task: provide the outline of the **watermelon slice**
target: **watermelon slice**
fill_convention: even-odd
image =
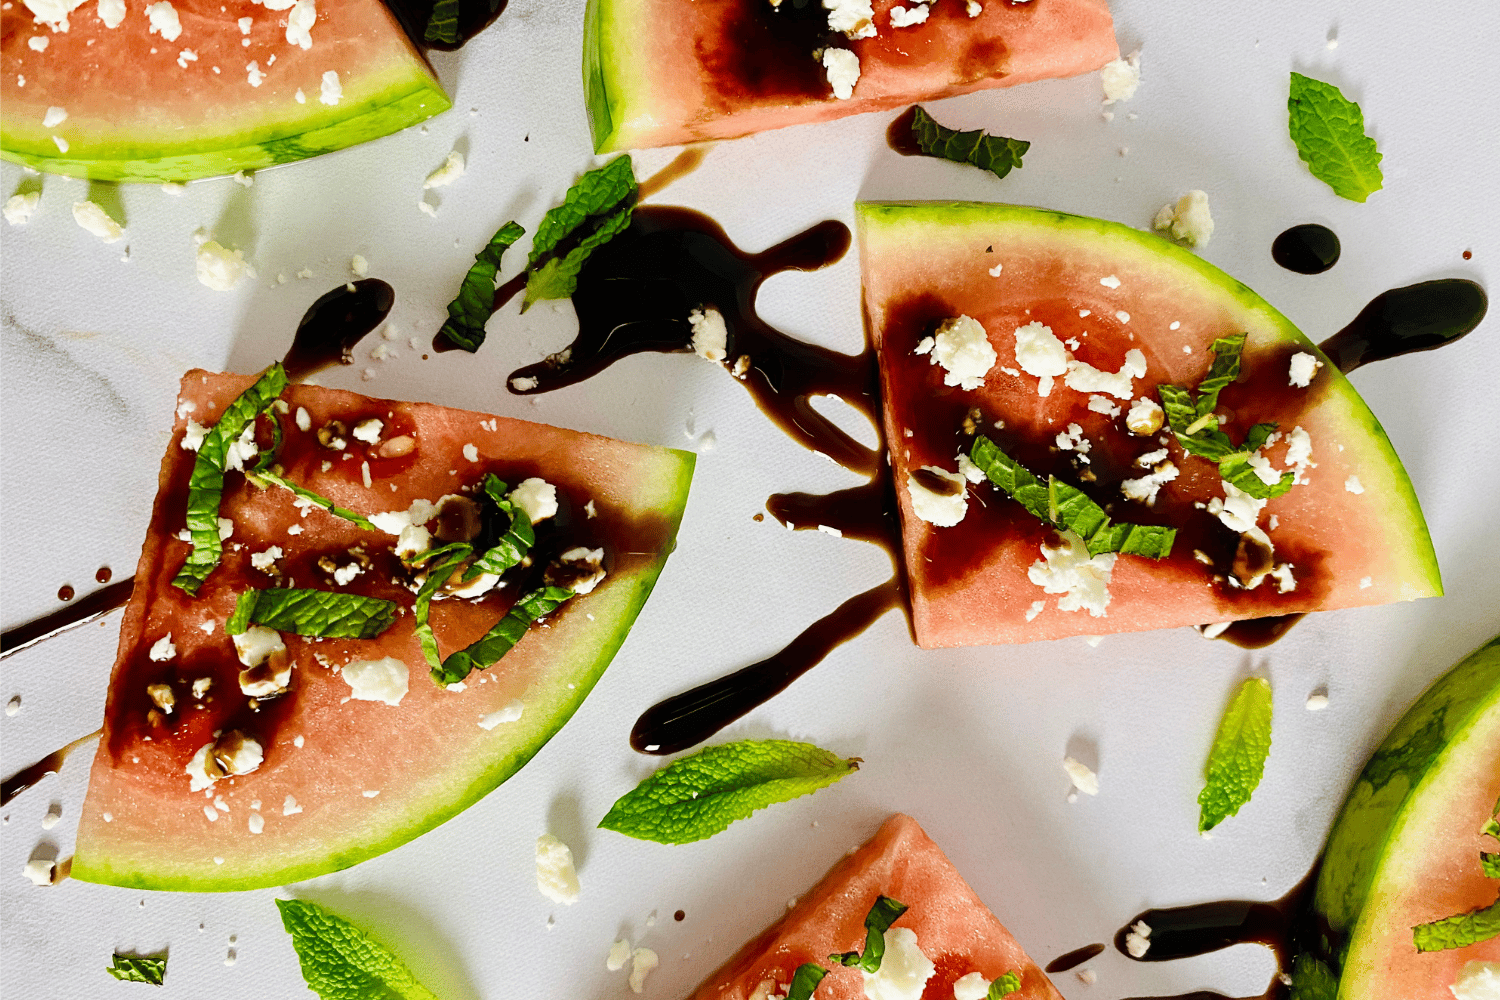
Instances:
[[[896,0],[873,0],[873,22],[877,35],[853,40],[828,31],[828,12],[814,0],[799,10],[798,1],[742,0],[702,3],[685,0],[589,0],[584,27],[584,78],[588,113],[596,152],[669,145],[742,136],[761,131],[902,106],[910,103],[1096,70],[1119,55],[1106,0],[1050,0],[1044,3],[984,2],[972,17],[962,0],[931,3],[924,23],[896,29],[889,20]],[[826,47],[850,50],[859,61],[859,76],[848,99],[836,99],[824,66],[813,53]]]
[[[871,203],[858,206],[865,311],[879,359],[917,639],[925,647],[1004,643],[1208,623],[1407,600],[1442,593],[1434,552],[1411,485],[1381,426],[1337,368],[1283,316],[1238,281],[1162,238],[1115,223],[1025,207],[966,203]],[[952,475],[981,434],[1046,484],[1050,475],[1086,493],[1117,524],[1176,527],[1175,541],[1166,559],[1120,554],[1090,564],[1107,579],[1106,605],[1090,597],[1084,570],[1070,569],[1066,551],[1044,559],[1041,546],[1058,542],[1052,527],[988,482],[958,480],[952,488],[968,498],[960,523],[942,528],[916,514],[910,476],[927,466]],[[1218,463],[1187,453],[1167,428],[1137,436],[1125,426],[1139,399],[1157,400],[1161,383],[1196,389],[1211,368],[1214,340],[1247,333],[1239,376],[1217,400],[1222,432],[1239,445],[1257,422],[1275,422],[1279,435],[1259,453],[1277,470],[1300,471],[1297,484],[1253,515],[1274,550],[1261,569],[1274,572],[1253,585],[1245,534],[1213,511],[1230,498]],[[976,389],[917,349],[944,320],[963,316],[977,320],[995,358]],[[1074,388],[1074,373],[1049,378],[1050,395],[1017,357],[1018,340],[1044,328],[1081,367],[1078,383],[1119,383],[1134,361],[1146,368],[1119,393]],[[1155,474],[1164,458],[1176,469],[1150,503],[1125,497],[1123,483]],[[1298,442],[1310,449],[1311,464],[1295,465]]]
[[[915,933],[918,948],[935,967],[921,994],[929,1000],[953,1000],[955,982],[977,973],[989,982],[1013,972],[1020,978],[1020,990],[1009,995],[1024,1000],[1061,1000],[1059,992],[964,880],[944,854],[911,817],[898,813],[887,820],[871,840],[841,861],[781,919],[743,947],[695,992],[690,1000],[757,1000],[786,994],[794,972],[803,962],[829,966],[829,955],[865,948],[865,917],[881,894],[909,906],[891,929],[906,928]],[[818,984],[814,1000],[865,1000],[862,971],[836,967]]]
[[[177,182],[265,167],[340,149],[402,129],[447,109],[451,104],[429,66],[381,0],[345,0],[317,5],[315,22],[302,33],[305,4],[277,12],[250,0],[177,0],[151,5],[155,20],[140,2],[117,6],[123,17],[111,28],[101,17],[110,5],[87,3],[52,25],[34,21],[30,10],[19,0],[0,12],[0,58],[0,156],[45,171],[110,181]]]
[[[286,390],[280,463],[287,479],[360,513],[407,510],[414,501],[464,493],[490,472],[512,485],[539,476],[556,487],[560,510],[536,527],[539,564],[550,544],[604,547],[607,575],[597,587],[566,602],[489,669],[470,674],[460,689],[432,683],[413,626],[413,594],[386,533],[367,531],[316,507],[301,509],[287,489],[259,489],[230,472],[219,515],[233,523],[220,563],[193,597],[171,584],[191,546],[179,538],[194,455],[179,446],[191,418],[212,422],[253,379],[195,371],[184,378],[174,435],[162,465],[161,486],[123,623],[103,729],[78,832],[73,876],[88,881],[160,890],[219,891],[278,885],[347,867],[404,843],[462,811],[518,770],[576,710],[620,646],[665,563],[683,510],[695,458],[690,453],[636,445],[512,419],[302,385]],[[293,667],[286,693],[255,705],[242,690],[241,663],[225,627],[240,594],[250,588],[291,587],[339,591],[396,601],[396,622],[376,639],[313,639],[282,632]],[[471,643],[499,620],[518,596],[515,582],[472,600],[447,598],[432,603],[431,622],[444,656]],[[258,767],[191,792],[188,767],[199,749],[232,731],[259,741],[264,758]],[[388,661],[365,672],[389,669],[393,657],[410,687],[395,703],[360,699],[341,668],[352,662]],[[333,420],[344,424],[344,449],[324,447],[317,434]],[[320,557],[346,568],[360,552],[366,568],[340,584]],[[348,432],[371,417],[383,421],[377,445]],[[170,684],[176,710],[163,714],[147,686]],[[269,571],[254,565],[273,545],[281,550]]]
[[[1354,1000],[1399,997],[1409,1000],[1453,1000],[1449,989],[1467,962],[1500,962],[1500,936],[1456,949],[1420,953],[1414,947],[1412,927],[1495,904],[1500,884],[1481,871],[1480,851],[1496,851],[1495,841],[1479,833],[1500,800],[1500,637],[1472,653],[1430,687],[1403,716],[1372,757],[1351,790],[1330,834],[1313,898],[1313,909],[1330,947],[1332,976],[1339,979],[1338,997]],[[1322,978],[1304,959],[1296,971],[1311,980]]]

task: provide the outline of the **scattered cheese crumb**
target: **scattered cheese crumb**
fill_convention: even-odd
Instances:
[[[1053,546],[1043,542],[1040,548],[1043,558],[1034,562],[1028,569],[1028,579],[1049,594],[1061,594],[1057,606],[1062,611],[1088,610],[1092,617],[1105,616],[1110,597],[1108,585],[1117,554],[1105,553],[1091,557],[1083,540],[1073,531],[1063,531],[1061,545]]]
[[[543,895],[557,903],[568,905],[578,902],[580,888],[571,851],[567,845],[549,832],[537,837],[535,852],[537,888]]]
[[[612,943],[606,959],[606,967],[608,971],[614,972],[622,970],[630,959],[631,949],[629,941],[621,938]]]
[[[1068,387],[1080,392],[1092,392],[1105,393],[1123,400],[1130,400],[1134,393],[1133,380],[1146,375],[1147,365],[1144,354],[1138,349],[1131,349],[1126,352],[1122,365],[1118,372],[1102,371],[1087,363],[1072,359],[1067,360],[1065,383]],[[1128,321],[1128,314],[1116,314],[1122,316]]]
[[[930,361],[945,369],[944,384],[968,390],[978,389],[983,386],[985,376],[996,363],[998,356],[981,324],[966,314],[943,320],[936,329],[930,353]]]
[[[517,721],[522,717],[524,710],[524,704],[518,700],[514,700],[495,712],[487,714],[479,720],[478,725],[485,730],[492,730],[502,724]]]
[[[341,676],[351,689],[350,697],[355,700],[378,701],[393,706],[399,705],[408,692],[409,678],[409,667],[404,661],[394,657],[386,657],[381,659],[356,661],[346,664],[341,671]]]
[[[123,227],[108,215],[104,209],[93,201],[82,201],[73,203],[73,215],[78,225],[97,237],[106,244],[112,244],[123,238],[124,232]]]
[[[954,485],[955,489],[947,493],[940,493],[929,488],[915,475],[908,473],[907,489],[913,513],[919,518],[939,527],[951,527],[961,522],[966,514],[967,504],[967,481],[964,475],[950,472],[934,466],[923,466],[923,470]]]
[[[149,658],[154,661],[168,661],[176,656],[177,650],[172,640],[172,633],[168,632],[165,636],[154,643],[149,652]]]
[[[1325,690],[1319,689],[1309,694],[1306,700],[1305,707],[1307,711],[1320,711],[1326,709],[1329,703],[1329,699]]]
[[[1075,789],[1088,795],[1095,796],[1099,793],[1099,784],[1097,774],[1086,765],[1069,756],[1065,756],[1062,765]]]
[[[368,272],[368,263],[365,257],[359,254],[351,255],[350,264],[350,269],[352,274],[357,278],[363,278],[367,276]]]
[[[1289,383],[1292,387],[1307,388],[1318,369],[1323,366],[1322,362],[1317,360],[1313,355],[1305,352],[1298,352],[1291,357],[1289,368]]]
[[[230,250],[214,240],[207,240],[198,247],[195,262],[195,272],[200,283],[216,291],[231,291],[243,277],[255,278],[255,271],[239,250]]]
[[[919,1000],[925,990],[925,985],[935,972],[935,965],[920,949],[916,934],[909,927],[887,929],[884,934],[885,954],[879,970],[875,973],[861,972],[865,996],[871,1000]]]
[[[452,150],[447,156],[442,164],[427,175],[423,184],[423,190],[445,187],[452,184],[462,176],[467,168],[464,156],[458,150]]]
[[[297,803],[295,799],[292,795],[288,794],[284,800],[282,811],[282,816],[289,816],[301,813],[303,811],[303,807]]]
[[[695,353],[706,360],[717,363],[725,360],[727,356],[727,328],[723,318],[719,311],[711,307],[705,307],[692,310],[687,318],[691,329],[691,345]]]
[[[1050,395],[1054,377],[1067,373],[1069,356],[1066,348],[1047,326],[1037,320],[1015,330],[1015,357],[1018,365],[1023,371],[1040,379],[1038,394],[1044,397]]]
[[[822,61],[828,81],[832,88],[837,99],[846,100],[852,97],[853,89],[860,76],[860,64],[857,56],[850,50],[831,46],[823,50]]]
[[[144,10],[149,20],[149,33],[158,34],[166,41],[171,42],[176,40],[181,33],[181,23],[178,15],[169,0],[150,4]]]
[[[308,51],[312,46],[311,29],[315,26],[317,18],[315,0],[299,0],[292,5],[287,17],[285,36],[287,43]],[[326,101],[323,103],[337,103]]]
[[[509,495],[508,499],[523,510],[534,524],[553,516],[558,512],[557,492],[555,486],[540,478],[532,477],[522,481]]]
[[[1210,212],[1206,192],[1199,190],[1190,190],[1175,202],[1164,205],[1157,213],[1152,224],[1154,230],[1167,233],[1171,238],[1191,248],[1206,246],[1214,230],[1214,222]]]
[[[891,7],[889,12],[890,22],[893,28],[902,28],[922,24],[929,18],[929,8],[926,3],[914,5],[910,10],[899,4]]]
[[[643,993],[645,980],[651,971],[659,966],[659,958],[656,952],[648,948],[635,948],[631,954],[631,960],[632,966],[628,982],[633,993],[638,994]]]
[[[55,106],[50,106],[45,113],[42,124],[44,128],[50,129],[54,128],[68,118],[68,113],[64,108]]]
[[[1122,58],[1116,58],[1104,66],[1101,71],[1101,79],[1104,95],[1103,104],[1107,105],[1133,97],[1140,83],[1140,72],[1139,68],[1140,52],[1138,50]]]
[[[26,862],[23,868],[23,875],[32,881],[35,886],[52,885],[53,875],[55,864],[53,860],[41,858],[32,858]]]
[[[1356,475],[1350,475],[1345,482],[1345,489],[1349,492],[1356,495],[1364,493],[1365,489]]]
[[[383,421],[377,418],[368,418],[356,424],[352,431],[352,436],[359,440],[371,445],[379,443],[381,433],[384,427]]]
[[[337,71],[329,70],[322,75],[321,84],[320,103],[332,106],[338,104],[342,96],[342,90]]]
[[[1126,946],[1130,957],[1138,959],[1143,958],[1147,953],[1150,947],[1149,937],[1152,931],[1151,927],[1143,921],[1137,921],[1129,930],[1126,936]]]
[[[1462,967],[1454,982],[1449,988],[1456,1000],[1497,1000],[1500,996],[1500,962],[1477,960],[1471,960]]]
[[[25,224],[36,210],[41,194],[40,190],[23,193],[19,193],[12,196],[6,201],[3,210],[4,219],[11,225],[18,225]]]

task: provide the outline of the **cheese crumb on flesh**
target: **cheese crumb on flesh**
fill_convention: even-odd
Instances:
[[[1113,289],[1118,289],[1121,285],[1120,279],[1116,276],[1112,274],[1099,279],[1099,283],[1103,286]]]
[[[82,201],[73,203],[72,211],[74,218],[78,225],[108,245],[117,242],[124,237],[124,228],[107,214],[104,209],[93,201]]]
[[[631,954],[631,970],[628,981],[631,991],[636,994],[643,994],[645,981],[650,972],[657,968],[659,964],[659,957],[654,950],[647,948],[635,948]]]
[[[1034,562],[1028,569],[1028,578],[1049,594],[1062,594],[1056,606],[1063,611],[1087,610],[1093,617],[1105,616],[1110,597],[1108,585],[1117,554],[1105,553],[1091,557],[1083,540],[1072,531],[1063,531],[1061,544],[1054,546],[1044,542],[1041,546],[1042,559]]]
[[[1034,601],[1025,613],[1025,619],[1028,623],[1040,615],[1045,608],[1045,601]]]
[[[1292,431],[1287,435],[1287,449],[1284,462],[1294,467],[1297,474],[1297,482],[1301,483],[1306,482],[1304,476],[1307,469],[1316,466],[1311,461],[1311,441],[1309,433],[1299,425],[1294,427]]]
[[[329,70],[322,74],[320,90],[320,102],[326,105],[333,106],[338,104],[342,96],[342,89],[337,71]]]
[[[936,330],[929,360],[945,369],[944,385],[957,386],[965,390],[974,390],[983,386],[985,376],[996,364],[998,357],[983,326],[966,314],[943,320]]]
[[[68,118],[68,113],[63,107],[51,106],[46,111],[42,123],[44,128],[50,129],[54,128]]]
[[[392,656],[379,659],[354,661],[345,665],[340,672],[343,679],[351,690],[350,697],[355,700],[376,701],[393,706],[399,705],[408,692],[409,678],[409,666],[402,660]]]
[[[1062,762],[1063,767],[1075,789],[1088,795],[1096,797],[1099,792],[1099,784],[1097,774],[1089,767],[1070,756],[1065,756]]]
[[[630,959],[631,949],[629,941],[621,938],[612,943],[606,959],[606,967],[608,971],[615,972],[622,970]]]
[[[972,483],[978,484],[986,481],[987,475],[984,470],[972,461],[967,453],[959,452],[956,457],[957,466],[959,474]]]
[[[1190,190],[1175,202],[1164,205],[1157,213],[1152,224],[1152,228],[1191,248],[1206,246],[1215,228],[1209,207],[1207,193],[1201,190]]]
[[[524,715],[524,703],[518,700],[513,700],[497,711],[484,716],[479,720],[478,725],[485,730],[492,730],[502,724],[518,721]]]
[[[971,18],[976,18],[982,13],[983,9],[982,5],[976,0],[967,0],[966,7],[967,16]]]
[[[921,24],[927,21],[930,9],[926,3],[916,5],[909,10],[905,7],[899,4],[892,7],[889,12],[890,22],[893,28],[902,28]]]
[[[557,491],[555,486],[540,478],[532,477],[522,481],[509,495],[508,499],[524,511],[533,524],[554,516],[558,511]]]
[[[1473,960],[1463,966],[1454,982],[1449,988],[1456,1000],[1500,1000],[1500,962]]]
[[[1104,396],[1095,394],[1089,396],[1088,407],[1090,411],[1101,413],[1111,417],[1118,416],[1122,408]]]
[[[871,0],[822,0],[822,6],[828,11],[827,22],[830,31],[842,33],[852,40],[875,36],[877,33]]]
[[[207,240],[198,247],[195,260],[195,272],[199,282],[216,291],[231,291],[241,279],[246,277],[255,278],[255,272],[239,250],[230,250],[214,240]]]
[[[260,625],[252,625],[244,632],[232,637],[238,658],[245,667],[252,668],[259,666],[273,654],[285,651],[286,647],[277,631]]]
[[[555,566],[549,569],[549,576],[557,569],[564,571],[566,586],[577,595],[585,595],[591,592],[607,574],[603,566],[604,548],[591,548],[580,546],[565,551],[558,557]]]
[[[1123,400],[1130,400],[1134,395],[1133,380],[1145,375],[1147,368],[1144,353],[1137,349],[1132,349],[1126,352],[1123,364],[1118,372],[1103,371],[1085,362],[1070,359],[1067,363],[1065,383],[1069,388],[1082,392],[1104,393]]]
[[[991,982],[978,972],[972,972],[957,980],[954,984],[953,989],[954,1000],[986,1000]]]
[[[961,522],[966,514],[967,504],[967,483],[964,474],[952,473],[934,466],[922,466],[924,470],[955,485],[956,489],[951,493],[940,493],[929,488],[912,474],[908,473],[907,487],[913,513],[919,518],[938,527],[951,527]]]
[[[537,887],[543,895],[555,902],[570,905],[578,901],[580,888],[571,851],[567,845],[549,832],[536,838],[535,856]]]
[[[259,812],[251,812],[248,818],[248,828],[250,833],[255,834],[260,834],[263,832],[265,823],[264,818]]]
[[[1304,388],[1310,385],[1312,379],[1323,364],[1312,355],[1305,352],[1298,352],[1292,356],[1289,366],[1289,384],[1293,387]]]
[[[1358,495],[1364,493],[1365,489],[1356,475],[1350,475],[1346,480],[1344,485],[1347,492]]]
[[[303,807],[299,805],[292,794],[288,794],[284,800],[282,808],[282,816],[289,816],[298,814],[303,812]]]
[[[285,554],[280,546],[271,546],[264,551],[251,554],[250,561],[253,568],[268,574],[274,575],[276,570],[276,561]]]
[[[400,537],[406,529],[423,525],[437,513],[438,504],[420,498],[413,501],[406,511],[389,511],[370,514],[368,518],[381,532]]]
[[[1138,959],[1143,958],[1147,953],[1150,947],[1149,937],[1152,931],[1151,927],[1143,921],[1138,921],[1130,927],[1126,937],[1126,946],[1130,957]]]
[[[869,1000],[921,1000],[927,982],[935,972],[935,964],[920,950],[916,933],[908,927],[887,929],[884,933],[885,954],[878,971],[874,973],[861,972],[865,997]]]
[[[1231,483],[1224,481],[1225,498],[1221,499],[1216,497],[1209,501],[1206,509],[1232,531],[1242,534],[1256,529],[1256,523],[1261,512],[1268,502],[1266,499],[1258,499],[1240,490]]]
[[[313,45],[310,32],[317,20],[315,0],[298,0],[292,6],[287,16],[285,37],[288,44],[297,46],[304,50],[309,50]]]
[[[856,54],[847,49],[829,47],[823,50],[821,61],[825,69],[826,76],[836,98],[840,100],[847,100],[852,97],[853,89],[860,76],[860,64]]]
[[[168,632],[165,636],[154,643],[149,652],[149,658],[154,661],[168,661],[176,656],[177,650],[172,640],[172,633]]]
[[[1139,85],[1140,79],[1140,72],[1139,68],[1140,52],[1136,51],[1123,58],[1117,58],[1104,66],[1101,71],[1101,80],[1104,94],[1103,103],[1107,105],[1133,97]]]
[[[259,451],[258,446],[254,439],[255,427],[253,422],[246,426],[243,432],[240,436],[229,443],[225,453],[225,470],[243,470],[247,462],[255,458]]]
[[[43,35],[36,35],[28,39],[28,45],[32,50],[40,52],[45,51],[49,44],[49,40],[47,36]]]
[[[1015,356],[1017,364],[1023,371],[1040,379],[1038,394],[1044,397],[1050,395],[1054,377],[1065,374],[1068,370],[1069,355],[1066,348],[1047,326],[1037,320],[1015,330]]]
[[[381,433],[384,427],[383,421],[377,418],[368,418],[355,425],[351,433],[356,439],[372,445],[379,443]]]
[[[727,328],[721,313],[712,307],[694,309],[689,313],[688,320],[691,330],[691,345],[695,353],[700,357],[711,362],[723,362],[727,356]]]
[[[456,150],[452,150],[447,156],[442,164],[427,175],[422,186],[424,190],[445,187],[452,184],[464,174],[466,169],[466,162],[463,154]]]
[[[1178,477],[1179,471],[1173,462],[1161,460],[1148,475],[1134,479],[1126,479],[1121,482],[1121,493],[1128,499],[1144,503],[1148,507],[1153,505],[1162,486]]]
[[[38,206],[41,194],[40,190],[12,195],[6,202],[3,209],[4,218],[10,225],[19,225],[27,223]]]
[[[98,16],[107,29],[113,29],[119,26],[126,14],[126,6],[123,0],[98,0],[97,8]]]
[[[144,11],[149,19],[149,34],[159,34],[167,42],[175,41],[181,33],[181,23],[178,15],[169,0],[162,0],[146,7]]]

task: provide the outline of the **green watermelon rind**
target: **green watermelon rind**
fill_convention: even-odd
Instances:
[[[622,148],[617,145],[619,126],[610,94],[620,86],[612,78],[621,61],[606,56],[605,47],[613,48],[613,39],[606,36],[606,26],[604,5],[612,0],[588,0],[585,14],[583,38],[583,75],[586,111],[595,153],[603,153]]]
[[[1229,296],[1248,311],[1258,314],[1280,339],[1316,356],[1331,378],[1325,399],[1343,405],[1343,419],[1368,432],[1367,440],[1377,452],[1369,457],[1387,467],[1395,488],[1381,497],[1387,524],[1400,525],[1409,549],[1411,571],[1421,576],[1405,580],[1415,596],[1440,596],[1443,591],[1436,553],[1411,480],[1381,424],[1337,366],[1287,318],[1252,289],[1190,251],[1160,237],[1117,222],[1034,207],[992,203],[948,201],[885,201],[856,203],[856,215],[861,234],[877,227],[909,228],[923,222],[938,231],[949,227],[1006,225],[1013,231],[1020,226],[1031,226],[1054,235],[1060,230],[1076,235],[1093,250],[1103,242],[1112,243],[1118,251],[1173,265]],[[913,241],[913,251],[932,244],[941,240]]]
[[[485,750],[493,756],[459,791],[428,809],[414,804],[412,820],[369,841],[323,855],[314,860],[247,872],[232,880],[163,870],[160,858],[150,858],[151,869],[78,852],[73,860],[72,877],[81,881],[156,891],[209,892],[243,891],[285,885],[342,870],[399,847],[463,812],[520,770],[574,715],[621,647],[664,568],[671,546],[654,560],[592,594],[587,609],[595,621],[573,622],[579,629],[571,644],[586,651],[571,669],[553,674],[544,685],[527,691],[527,714],[507,727],[507,750],[496,751],[492,740]],[[673,449],[666,452],[670,459],[655,466],[651,486],[656,498],[654,510],[666,518],[668,538],[675,538],[685,508],[696,459],[694,454]],[[607,607],[598,598],[612,602]]]
[[[127,141],[73,142],[68,154],[61,154],[49,136],[11,121],[0,127],[0,158],[46,172],[104,181],[152,183],[181,182],[263,168],[331,152],[394,133],[449,109],[452,102],[426,67],[414,59],[373,92],[353,103],[347,100],[320,113],[314,108],[298,119],[271,126],[176,143],[132,143]],[[368,79],[346,84],[346,92],[368,84]],[[207,142],[213,145],[193,147],[192,142]]]
[[[1313,907],[1330,936],[1336,962],[1341,968],[1366,932],[1382,920],[1381,908],[1375,890],[1407,823],[1420,812],[1425,798],[1440,791],[1437,783],[1446,763],[1464,754],[1466,735],[1487,713],[1500,712],[1500,639],[1499,635],[1474,651],[1426,690],[1406,712],[1373,755],[1350,790],[1330,833],[1313,898]]]

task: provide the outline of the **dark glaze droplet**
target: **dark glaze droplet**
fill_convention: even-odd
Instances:
[[[1472,251],[1467,249],[1462,252],[1462,257],[1464,260],[1468,260],[1472,259]]]
[[[282,363],[291,382],[299,382],[318,371],[336,364],[353,364],[353,348],[385,320],[394,303],[394,289],[384,281],[367,278],[335,288],[317,299],[305,313]]]
[[[8,804],[19,794],[27,788],[35,784],[48,774],[57,772],[73,752],[100,736],[101,730],[96,731],[73,741],[36,762],[20,769],[0,783],[0,807]]]
[[[893,120],[887,131],[886,137],[889,147],[896,152],[906,156],[925,155],[917,143],[913,129],[917,105],[913,106]]]
[[[96,572],[95,576],[96,582],[103,583],[108,583],[112,576],[112,572],[109,567],[105,566],[99,568]]]
[[[713,145],[710,141],[693,145],[687,147],[665,166],[638,185],[638,199],[643,200],[656,194],[671,184],[694,171],[700,166]]]
[[[75,595],[75,591],[73,587],[65,584],[58,589],[57,598],[61,601],[67,602],[72,600]]]
[[[678,909],[674,914],[674,920],[681,923],[685,918],[685,911]]]
[[[1280,639],[1305,617],[1305,612],[1235,621],[1222,633],[1216,637],[1247,649],[1260,649],[1272,644]]]
[[[1322,273],[1330,269],[1338,262],[1341,251],[1340,241],[1332,230],[1319,224],[1308,223],[1290,227],[1276,238],[1272,246],[1272,256],[1276,263],[1289,270],[1308,275]]]
[[[125,604],[131,595],[134,583],[132,576],[91,593],[78,601],[53,613],[0,634],[0,659],[68,629],[88,623]]]
[[[1482,286],[1468,279],[1439,279],[1388,290],[1373,299],[1349,325],[1318,346],[1346,374],[1368,363],[1440,347],[1460,339],[1479,325],[1487,312],[1487,296]]]
[[[435,5],[435,0],[386,0],[387,4],[416,46],[446,51],[459,49],[500,16],[506,7],[506,0],[460,0],[456,43],[425,41],[426,26]]]
[[[1106,945],[1102,943],[1095,943],[1071,951],[1055,959],[1046,965],[1045,970],[1049,975],[1071,970],[1099,955],[1106,949]]]

